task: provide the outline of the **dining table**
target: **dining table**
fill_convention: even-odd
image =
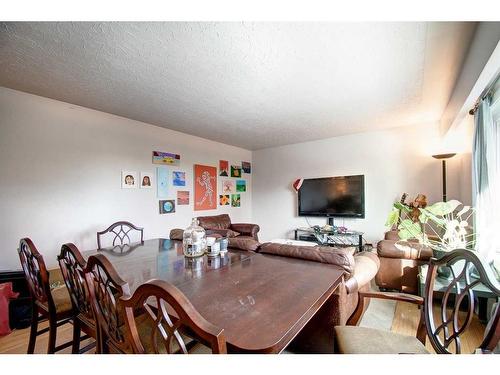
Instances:
[[[231,249],[224,254],[194,258],[184,257],[182,241],[158,238],[128,245],[118,246],[83,252],[84,259],[96,254],[103,254],[108,258],[122,279],[128,283],[132,294],[138,286],[151,279],[162,279],[174,285],[183,292],[200,314],[208,321],[224,330],[229,353],[281,353],[336,291],[343,279],[343,270],[327,264],[298,259]]]

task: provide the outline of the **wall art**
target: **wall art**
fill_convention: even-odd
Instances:
[[[235,193],[236,191],[235,186],[235,181],[230,179],[222,179],[221,182],[221,194],[228,194]]]
[[[194,211],[203,210],[216,209],[217,205],[217,168],[215,167],[194,164]]]
[[[141,172],[140,175],[140,188],[147,189],[151,189],[153,185],[153,174],[150,172]]]
[[[177,205],[189,205],[189,191],[177,191]]]
[[[231,206],[234,207],[240,207],[241,203],[240,196],[240,194],[232,194],[231,197]]]
[[[157,167],[157,194],[158,198],[167,198],[169,193],[168,189],[169,183],[169,169],[165,167]]]
[[[175,212],[175,201],[173,200],[160,200],[159,203],[159,212],[160,214],[173,213]]]
[[[123,188],[127,189],[136,188],[138,183],[137,180],[137,172],[131,171],[122,171],[121,174],[121,180],[122,188]]]
[[[241,166],[231,165],[231,177],[241,177]]]
[[[242,164],[242,168],[243,172],[247,174],[251,174],[251,164],[252,163],[248,162],[243,161]]]
[[[157,151],[153,151],[152,154],[152,160],[153,164],[163,164],[175,166],[179,166],[180,164],[180,155],[171,153]]]
[[[220,160],[219,163],[219,176],[228,177],[229,177],[229,164],[227,160]]]
[[[173,186],[186,186],[186,173],[182,171],[174,171],[172,172],[173,176]]]
[[[236,180],[236,192],[246,192],[246,180]]]

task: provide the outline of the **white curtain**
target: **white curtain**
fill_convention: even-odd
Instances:
[[[500,255],[500,106],[493,93],[481,100],[475,115],[475,125],[473,149],[473,196],[476,209],[476,217],[475,224],[477,236],[476,249],[486,260],[492,261]]]

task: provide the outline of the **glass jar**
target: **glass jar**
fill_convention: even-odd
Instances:
[[[198,257],[204,255],[207,247],[206,234],[204,229],[198,225],[198,220],[194,217],[190,226],[184,230],[183,237],[183,252],[186,257]]]

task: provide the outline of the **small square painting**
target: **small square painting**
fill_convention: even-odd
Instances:
[[[175,211],[175,201],[173,200],[160,200],[159,203],[159,213],[161,214],[174,213]]]
[[[237,177],[237,178],[241,177],[241,166],[231,165],[231,177]]]
[[[140,177],[140,188],[145,189],[151,189],[153,184],[153,174],[149,172],[141,172]]]
[[[243,172],[247,174],[251,174],[251,164],[252,163],[248,162],[243,161],[242,164],[242,168]]]
[[[138,183],[137,182],[137,172],[129,171],[122,171],[122,179],[121,177],[122,183],[122,188],[127,189],[129,189],[136,188]]]
[[[234,207],[240,207],[241,203],[240,196],[240,194],[232,194],[231,197],[231,206]]]
[[[177,205],[189,205],[189,191],[177,191]]]
[[[225,195],[219,195],[219,203],[221,206],[230,205],[230,195],[223,194]]]
[[[186,179],[185,172],[181,171],[173,171],[173,186],[186,186]]]
[[[229,177],[229,165],[227,160],[220,160],[219,163],[219,176],[228,177]]]
[[[246,180],[236,180],[236,191],[239,192],[246,192]]]
[[[224,194],[229,194],[234,193],[236,192],[235,187],[235,181],[230,179],[223,179],[221,182],[221,193]]]

